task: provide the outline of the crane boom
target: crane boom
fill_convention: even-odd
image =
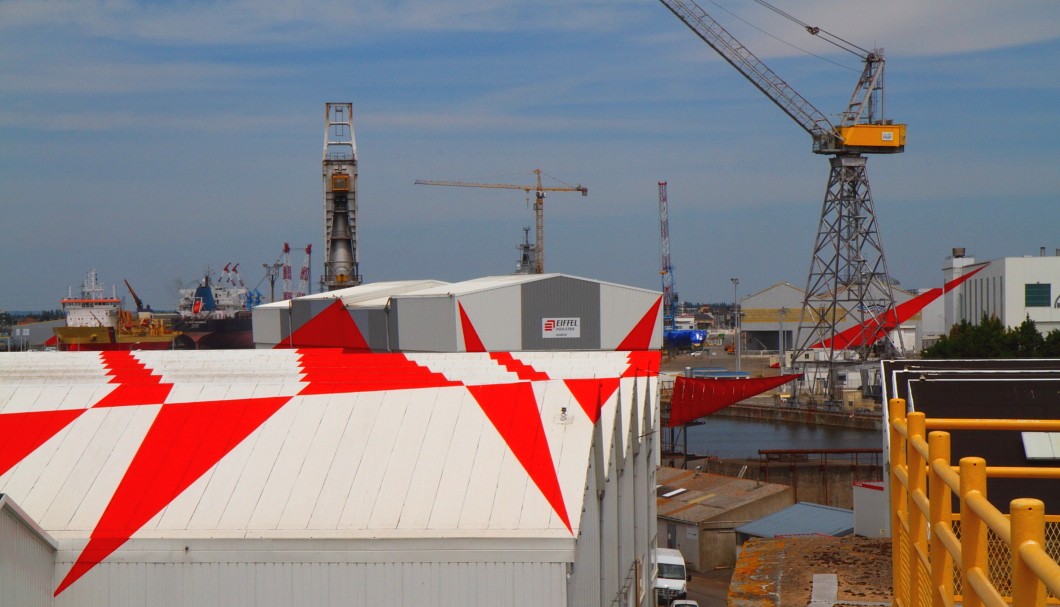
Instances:
[[[814,153],[823,154],[858,153],[890,153],[904,151],[905,137],[905,124],[896,125],[882,117],[883,67],[884,63],[882,51],[872,51],[863,57],[864,68],[846,109],[842,114],[841,126],[837,128],[822,113],[753,54],[693,0],[659,0],[665,6],[812,137]],[[811,34],[818,34],[817,28],[808,28]]]
[[[458,181],[426,180],[417,180],[413,183],[420,185],[428,185],[522,190],[528,194],[532,191],[536,192],[534,207],[536,223],[535,268],[535,273],[544,273],[544,235],[543,204],[546,193],[551,191],[562,192],[580,192],[584,198],[588,192],[587,187],[581,185],[558,187],[548,187],[542,185],[541,177],[542,173],[541,169],[536,169],[532,172],[536,175],[536,185],[523,185],[500,183],[482,183]]]
[[[804,98],[745,47],[703,9],[692,0],[659,0],[694,32],[799,125],[810,134],[814,141],[815,152],[820,147],[834,147],[839,136],[837,131],[825,115]]]

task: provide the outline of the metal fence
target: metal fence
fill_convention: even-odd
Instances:
[[[905,399],[892,399],[889,403],[891,500],[894,604],[900,607],[951,607],[958,602],[965,607],[1026,607],[1056,604],[1060,591],[1060,516],[1046,516],[1043,501],[1024,497],[1011,501],[1008,515],[1001,512],[986,499],[989,478],[1048,479],[1060,479],[1060,468],[1022,467],[990,467],[982,457],[964,457],[956,467],[951,464],[949,430],[995,430],[1060,432],[1060,420],[962,419],[927,419],[922,412],[907,412]],[[953,513],[953,495],[959,496],[958,512]]]

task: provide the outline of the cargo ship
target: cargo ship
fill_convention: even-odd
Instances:
[[[172,348],[177,335],[164,319],[156,317],[149,309],[142,309],[139,298],[133,293],[138,305],[135,313],[124,309],[122,300],[118,297],[113,286],[110,297],[105,296],[105,289],[99,281],[96,269],[91,269],[82,284],[79,296],[75,296],[71,287],[67,297],[60,300],[65,319],[65,326],[53,328],[57,350],[66,351],[157,350]]]
[[[215,283],[208,269],[196,288],[181,289],[174,329],[180,332],[178,347],[190,349],[237,349],[254,347],[253,338],[251,308],[259,303],[261,296],[247,288],[238,274],[238,264],[230,269],[230,264],[225,266],[222,276]]]

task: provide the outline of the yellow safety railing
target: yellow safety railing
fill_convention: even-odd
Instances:
[[[903,398],[889,401],[891,514],[894,604],[899,607],[952,607],[959,602],[964,607],[1028,607],[1055,604],[1060,596],[1060,566],[1054,553],[1060,542],[1055,536],[1060,517],[1046,516],[1042,500],[1024,498],[1012,500],[1007,516],[987,501],[987,478],[1060,479],[1060,468],[1022,467],[988,467],[982,457],[964,457],[956,467],[950,464],[950,434],[945,430],[999,430],[1060,432],[1060,420],[928,419],[921,412],[908,412]],[[953,495],[959,495],[959,513],[952,513]],[[1047,542],[1047,521],[1051,530]]]

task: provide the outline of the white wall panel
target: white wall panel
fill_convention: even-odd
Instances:
[[[103,563],[55,599],[54,607],[117,607],[151,605],[161,607],[180,607],[191,605],[198,607],[288,607],[294,605],[321,607],[377,604],[398,607],[492,605],[511,607],[561,607],[567,604],[565,565],[560,563],[480,562],[407,562],[403,563],[287,562],[235,562]]]
[[[24,512],[11,505],[9,500],[0,495],[0,605],[15,607],[50,607],[53,588],[52,583],[55,555],[55,546],[30,527]]]

